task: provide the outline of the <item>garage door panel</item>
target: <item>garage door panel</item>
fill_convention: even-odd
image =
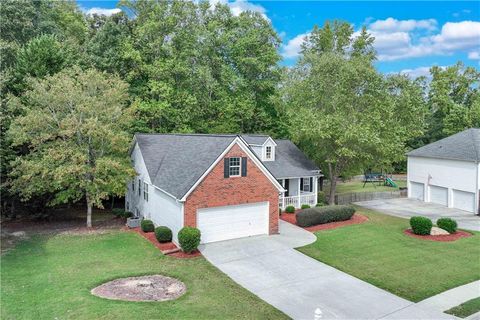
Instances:
[[[411,198],[412,198],[424,201],[424,184],[422,183],[414,182],[410,182],[411,193]]]
[[[432,186],[429,186],[430,194],[430,202],[440,204],[446,206],[448,205],[448,189],[443,187],[430,185]]]
[[[246,204],[230,206],[197,209],[197,225],[202,234],[201,239],[202,243],[212,242],[263,234],[268,234],[268,225],[269,205],[268,201],[260,203]]]
[[[475,204],[475,194],[471,192],[467,192],[459,190],[453,190],[453,207],[462,210],[472,212],[474,212]]]

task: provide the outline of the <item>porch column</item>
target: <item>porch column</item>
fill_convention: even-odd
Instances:
[[[299,177],[298,182],[298,191],[297,204],[297,208],[300,208],[301,206],[301,185],[300,185],[302,180]]]
[[[313,177],[314,185],[313,189],[314,193],[314,205],[318,204],[317,203],[318,195],[318,177]]]

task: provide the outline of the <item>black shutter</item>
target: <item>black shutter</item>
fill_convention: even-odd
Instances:
[[[308,191],[313,192],[314,188],[313,190],[313,177],[310,177],[310,190]]]
[[[303,178],[300,178],[300,191],[304,191],[303,188]]]
[[[289,179],[285,179],[284,188],[286,190],[284,194],[285,197],[288,197],[289,195]]]
[[[242,157],[241,160],[242,161],[241,164],[241,175],[242,177],[246,177],[247,175],[247,159],[246,157]]]
[[[224,158],[224,178],[229,178],[229,158]]]

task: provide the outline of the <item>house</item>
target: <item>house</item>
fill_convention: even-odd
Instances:
[[[474,213],[480,213],[479,205],[480,181],[480,129],[472,128],[435,142],[407,153],[408,161],[408,197],[438,204]]]
[[[214,135],[192,134],[136,134],[130,150],[132,163],[138,175],[128,186],[126,197],[126,209],[141,217],[152,220],[155,225],[163,225],[172,228],[175,243],[178,231],[185,226],[198,227],[202,234],[202,243],[218,241],[256,235],[278,233],[279,209],[291,205],[298,208],[303,204],[314,206],[317,202],[317,182],[322,173],[290,140],[275,140],[265,135],[240,135],[218,134]]]

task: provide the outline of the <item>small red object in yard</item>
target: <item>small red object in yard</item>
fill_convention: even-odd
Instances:
[[[314,232],[322,230],[330,230],[349,225],[359,224],[369,220],[367,217],[357,213],[355,213],[350,220],[334,222],[303,228],[304,229],[311,232]],[[292,224],[296,225],[296,213],[294,214],[283,214],[279,217],[283,220]]]
[[[164,254],[172,257],[181,258],[191,258],[201,256],[201,254],[198,250],[190,254],[181,251],[173,242],[161,243],[156,239],[155,234],[151,232],[147,233],[143,232],[138,226],[138,228],[126,229],[126,230],[135,232],[137,233],[149,241],[154,245]]]
[[[414,238],[426,240],[444,242],[448,242],[455,241],[461,238],[465,238],[473,235],[471,233],[459,230],[456,232],[452,234],[444,235],[415,235],[411,229],[406,229],[405,231],[404,229],[404,234]]]

